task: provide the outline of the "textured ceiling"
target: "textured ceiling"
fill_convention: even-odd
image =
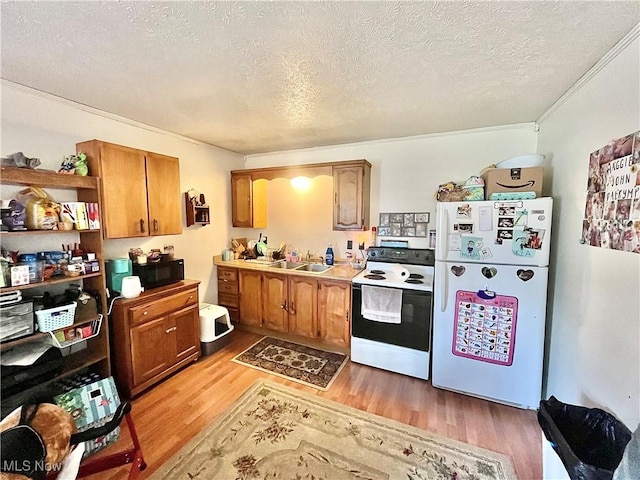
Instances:
[[[1,78],[230,150],[247,154],[424,134],[535,121],[640,21],[640,2],[593,1],[393,2],[127,2],[57,2],[1,1]]]

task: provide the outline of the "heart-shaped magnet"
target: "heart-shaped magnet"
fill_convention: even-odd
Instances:
[[[460,277],[465,271],[465,267],[463,266],[457,266],[455,265],[451,267],[451,271],[455,276]]]
[[[534,277],[534,273],[532,270],[528,270],[518,269],[517,274],[518,278],[525,282],[529,280]]]
[[[494,267],[483,267],[481,271],[481,272],[486,278],[490,279],[496,276],[497,274],[497,269]]]

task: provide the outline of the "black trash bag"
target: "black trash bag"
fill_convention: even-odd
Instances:
[[[589,408],[563,403],[552,396],[547,400],[541,400],[538,412],[538,421],[547,439],[562,461],[569,475],[572,480],[611,480],[614,472],[621,460],[626,446],[630,440],[632,433],[627,427],[612,415],[598,408]]]

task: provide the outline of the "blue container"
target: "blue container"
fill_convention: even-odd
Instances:
[[[36,254],[23,254],[19,256],[19,262],[24,265],[27,265],[29,269],[29,283],[37,283],[43,281],[43,261],[39,261]]]

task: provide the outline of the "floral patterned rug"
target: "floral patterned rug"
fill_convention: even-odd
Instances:
[[[509,480],[517,478],[510,457],[449,439],[272,382],[258,381],[211,425],[151,476],[153,480],[197,479],[202,480],[296,479],[355,480],[425,480],[429,479],[464,480]]]
[[[271,337],[264,337],[248,349],[236,356],[232,361],[272,374],[326,391],[330,386],[346,363],[348,357],[344,354],[326,351]]]

